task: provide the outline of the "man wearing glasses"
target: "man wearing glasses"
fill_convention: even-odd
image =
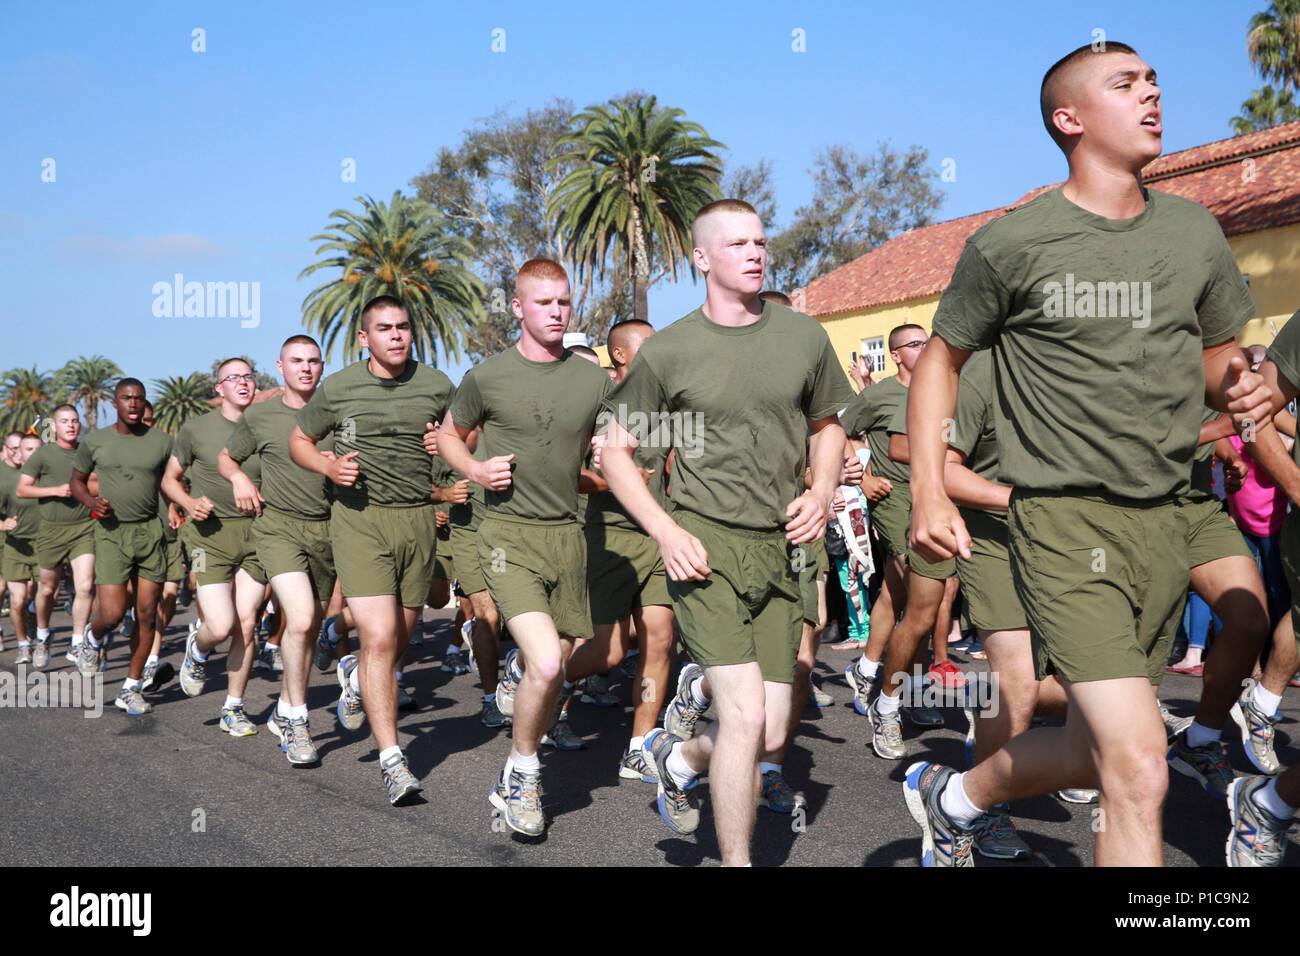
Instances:
[[[229,359],[218,366],[216,390],[220,407],[186,423],[180,430],[162,484],[163,493],[191,516],[182,529],[182,537],[192,561],[203,624],[188,640],[179,680],[186,695],[196,697],[203,691],[207,655],[229,637],[232,641],[227,660],[228,691],[220,712],[219,729],[239,738],[258,732],[244,710],[243,695],[253,663],[253,636],[255,621],[265,593],[266,577],[258,558],[252,532],[252,517],[239,510],[231,483],[220,475],[218,461],[255,394],[255,378],[249,365],[241,359]],[[260,480],[260,460],[255,456],[244,462],[241,470],[255,483]],[[188,492],[180,480],[188,467],[190,483]]]

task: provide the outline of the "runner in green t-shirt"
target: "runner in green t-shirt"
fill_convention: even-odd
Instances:
[[[299,333],[283,342],[276,365],[284,384],[283,396],[247,407],[218,456],[217,466],[221,476],[230,483],[239,510],[257,512],[251,529],[260,562],[286,624],[280,646],[283,657],[280,697],[266,723],[291,765],[308,765],[320,760],[310,735],[306,694],[310,672],[312,640],[317,633],[336,578],[329,532],[329,499],[326,479],[299,466],[290,458],[289,445],[299,412],[314,394],[324,369],[320,349],[314,338]],[[254,458],[260,462],[261,489],[239,466]]]
[[[547,259],[533,259],[518,272],[512,308],[522,330],[516,345],[476,365],[463,379],[439,435],[439,452],[451,467],[485,489],[485,515],[478,532],[479,563],[487,586],[520,650],[505,659],[506,675],[496,694],[515,686],[513,744],[503,772],[488,797],[510,828],[532,837],[546,829],[540,798],[540,764],[537,751],[548,728],[556,729],[564,666],[576,638],[592,636],[586,579],[585,541],[577,519],[579,471],[593,433],[601,401],[611,385],[605,372],[562,347],[571,309],[569,281],[562,267]],[[480,424],[483,461],[476,460],[465,445],[466,437]],[[526,669],[518,674],[518,657],[523,656]]]
[[[18,431],[11,431],[5,436],[3,449],[0,453],[0,488],[9,477],[16,483],[16,476],[10,476],[9,472],[16,472],[21,469],[22,462],[20,461],[22,433]],[[0,602],[9,588],[3,572],[7,531],[5,527],[8,519],[0,519]],[[3,651],[3,621],[0,619],[0,651]]]
[[[3,572],[10,586],[10,618],[19,642],[15,665],[32,662],[27,605],[32,593],[33,583],[39,575],[36,547],[41,521],[37,501],[17,495],[22,469],[30,458],[43,444],[37,435],[22,435],[20,439],[15,468],[0,470],[0,524],[8,533],[3,558]]]
[[[159,430],[144,425],[145,387],[135,378],[123,378],[115,386],[113,402],[117,417],[114,424],[94,431],[79,442],[70,482],[71,496],[99,516],[95,526],[95,609],[83,643],[77,668],[87,677],[104,668],[109,636],[125,617],[128,597],[127,586],[131,582],[135,597],[136,627],[130,638],[131,658],[128,675],[114,704],[133,716],[148,713],[153,707],[141,697],[142,676],[153,645],[156,610],[166,571],[163,531],[158,516],[159,486],[171,453],[172,439]],[[92,497],[86,482],[92,473],[98,478],[98,496]]]
[[[33,663],[42,668],[49,660],[48,644],[50,619],[64,564],[70,565],[75,589],[72,611],[74,643],[80,643],[89,620],[93,594],[94,552],[94,522],[90,510],[71,497],[70,482],[72,466],[81,432],[81,423],[76,407],[65,403],[52,412],[53,441],[35,451],[25,463],[18,484],[18,497],[36,499],[41,515],[41,526],[37,539],[37,553],[40,570],[36,598],[36,646]]]
[[[1107,825],[1096,834],[1097,864],[1157,865],[1162,859],[1160,810],[1168,784],[1165,737],[1154,690],[1164,671],[1169,625],[1182,606],[1188,582],[1187,528],[1175,496],[1186,488],[1202,404],[1225,408],[1234,381],[1255,396],[1253,412],[1267,406],[1268,394],[1232,339],[1255,309],[1222,230],[1204,207],[1142,186],[1141,170],[1161,153],[1161,103],[1154,72],[1129,46],[1108,41],[1102,49],[1082,47],[1057,62],[1045,75],[1040,97],[1044,122],[1069,161],[1068,181],[973,234],[934,316],[932,340],[916,366],[908,419],[912,465],[912,543],[928,560],[970,555],[969,534],[944,488],[944,422],[954,415],[959,370],[973,350],[994,348],[1000,482],[1013,486],[1009,514],[1012,574],[1032,631],[1038,677],[1059,673],[1070,699],[1066,726],[1028,730],[964,775],[928,761],[909,766],[903,790],[908,807],[921,829],[923,865],[971,865],[971,825],[983,811],[1013,798],[1099,783]]]
[[[803,618],[800,579],[805,545],[824,537],[832,497],[842,471],[845,436],[837,416],[854,397],[824,330],[811,318],[759,299],[766,263],[766,236],[754,208],[739,200],[720,200],[699,210],[692,228],[694,266],[706,275],[706,303],[648,340],[606,406],[612,415],[601,467],[611,489],[633,517],[659,545],[669,579],[669,591],[687,650],[705,671],[720,719],[687,741],[656,727],[642,745],[658,771],[659,814],[676,832],[693,832],[699,823],[694,784],[708,771],[723,865],[746,865],[756,808],[759,754],[777,749],[782,740],[765,739],[765,726],[783,739],[790,722],[791,694]],[[675,427],[670,514],[655,501],[632,456],[666,414]],[[813,488],[804,489],[804,464],[811,465]]]
[[[177,435],[175,447],[162,484],[163,492],[190,515],[181,532],[198,584],[196,595],[204,623],[187,641],[179,679],[186,696],[194,697],[203,692],[208,654],[229,639],[231,643],[227,659],[228,689],[219,714],[218,729],[239,738],[258,733],[242,701],[255,656],[254,630],[260,609],[265,602],[266,582],[252,535],[251,505],[237,502],[230,484],[218,471],[219,456],[256,393],[255,377],[248,363],[235,357],[219,364],[215,389],[220,402],[219,407],[184,424]],[[188,469],[190,484],[188,491],[180,480]]]
[[[337,574],[359,633],[360,657],[348,654],[335,668],[342,692],[336,711],[345,729],[358,730],[368,716],[379,753],[381,779],[393,806],[410,801],[423,789],[408,768],[397,738],[398,663],[417,624],[430,588],[436,547],[436,527],[431,498],[433,463],[421,436],[436,434],[436,425],[446,412],[455,388],[444,373],[411,360],[412,326],[403,304],[392,296],[380,296],[363,307],[358,342],[370,355],[325,379],[299,414],[290,442],[290,455],[298,465],[333,481],[330,533]],[[334,457],[327,457],[317,445],[329,435],[334,439]]]

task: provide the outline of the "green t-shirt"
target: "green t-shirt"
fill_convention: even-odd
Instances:
[[[994,349],[1001,482],[1018,488],[1109,494],[1147,501],[1187,490],[1203,403],[1202,349],[1231,340],[1256,309],[1230,249],[1213,215],[1196,203],[1148,189],[1145,211],[1130,220],[1110,220],[1073,205],[1057,188],[981,228],[968,241],[934,318],[933,330],[958,349]]]
[[[1266,359],[1273,362],[1283,377],[1294,387],[1300,389],[1300,311],[1296,311],[1276,336],[1266,352]],[[1292,448],[1293,459],[1300,466],[1300,439]]]
[[[13,529],[7,532],[6,540],[12,539],[28,541],[34,541],[39,529],[40,518],[37,499],[18,499],[16,492],[19,477],[21,470],[7,465],[0,465],[0,519],[17,518],[17,523]]]
[[[603,401],[611,386],[607,372],[582,357],[567,351],[558,361],[538,362],[526,359],[514,346],[483,361],[464,376],[450,411],[458,429],[483,425],[478,447],[486,458],[515,454],[512,484],[502,491],[484,490],[485,512],[541,520],[576,519],[578,506],[578,477]]]
[[[44,488],[67,484],[70,480],[77,449],[66,449],[55,443],[50,443],[36,450],[22,467],[21,473],[32,477],[35,487]],[[69,523],[88,520],[91,516],[90,509],[72,497],[62,498],[49,497],[36,500],[40,511],[40,520]]]
[[[428,422],[436,425],[444,418],[456,389],[443,372],[411,360],[401,374],[391,379],[379,377],[369,370],[368,360],[361,360],[326,378],[306,406],[298,414],[297,423],[305,435],[318,442],[332,434],[335,454],[340,457],[356,450],[360,473],[353,487],[333,486],[332,497],[361,504],[397,506],[429,504],[434,472],[433,458],[424,450],[423,439]]]
[[[1189,497],[1202,499],[1214,498],[1213,485],[1214,442],[1207,442],[1196,447],[1191,468]],[[1202,425],[1216,421],[1222,413],[1203,406],[1201,420]]]
[[[893,461],[888,455],[889,425],[900,408],[905,409],[908,391],[894,376],[879,383],[866,387],[852,400],[841,418],[846,434],[856,436],[864,433],[871,453],[870,459],[873,476],[888,478],[895,487],[909,482],[910,470],[908,465]]]
[[[99,481],[100,496],[108,500],[118,521],[137,522],[158,517],[159,485],[172,452],[172,438],[156,428],[146,428],[143,432],[119,435],[111,425],[93,432],[80,442],[73,464],[75,470],[87,475],[96,473]]]
[[[671,430],[663,423],[656,435],[636,448],[633,453],[633,460],[636,466],[653,470],[647,486],[657,503],[666,510],[669,506],[667,493],[665,467],[671,447]],[[589,493],[586,497],[585,522],[610,525],[637,530],[641,529],[611,491]],[[586,467],[591,467],[589,454]]]
[[[226,449],[231,458],[242,465],[251,459],[260,462],[261,480],[259,490],[266,504],[278,509],[308,518],[321,519],[329,515],[329,479],[301,467],[290,458],[289,441],[297,422],[298,410],[288,407],[280,397],[249,406],[229,437]],[[323,451],[332,449],[332,441],[328,436],[317,445]]]
[[[785,510],[802,491],[808,421],[835,417],[854,397],[824,330],[815,320],[772,303],[765,303],[760,319],[744,327],[727,327],[712,322],[699,308],[643,342],[626,378],[605,401],[606,411],[641,442],[667,422],[676,452],[669,496],[675,506],[738,527],[766,531],[781,529],[789,520]]]
[[[212,513],[216,518],[231,518],[246,517],[236,506],[232,484],[220,475],[217,465],[219,453],[230,441],[239,422],[227,420],[218,408],[185,423],[178,434],[173,453],[179,463],[189,469],[190,493],[193,498],[207,497],[214,505]],[[260,463],[254,455],[241,469],[256,485],[261,481]]]
[[[988,350],[972,353],[961,372],[957,402],[948,442],[949,446],[963,454],[965,467],[988,481],[997,482],[998,458],[998,445],[993,401],[994,391],[992,353]]]

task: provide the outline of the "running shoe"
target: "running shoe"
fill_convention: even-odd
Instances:
[[[456,675],[462,675],[470,672],[471,668],[465,661],[461,649],[453,645],[448,647],[439,670]]]
[[[688,663],[681,671],[678,678],[676,694],[666,707],[664,718],[664,726],[669,734],[681,740],[689,739],[694,736],[697,724],[706,712],[709,705],[696,703],[690,687],[697,677],[703,676],[703,668],[694,663]]]
[[[18,646],[18,651],[13,663],[16,665],[28,663],[31,663],[33,659],[30,642],[20,642]]]
[[[425,641],[422,622],[417,622],[416,627],[410,636],[409,645],[417,647],[424,645]]]
[[[991,808],[973,823],[974,835],[974,848],[980,855],[992,859],[1013,860],[1031,857],[1031,850],[1017,832],[1010,815],[1009,807],[1004,803]]]
[[[472,639],[476,621],[474,617],[461,624],[461,632],[464,649],[468,663],[476,679],[480,677],[477,661],[474,652]]]
[[[974,829],[960,826],[948,818],[942,809],[940,797],[947,783],[955,771],[942,765],[921,761],[913,764],[908,768],[903,787],[907,809],[922,831],[922,867],[974,867],[972,848],[974,837]]]
[[[1068,788],[1056,791],[1056,796],[1064,802],[1081,805],[1085,805],[1098,802],[1100,794],[1099,790],[1084,788]]]
[[[206,661],[200,661],[193,657],[197,630],[193,630],[187,638],[185,648],[185,653],[180,672],[180,682],[183,692],[190,697],[195,697],[202,693],[206,677]]]
[[[320,672],[327,672],[334,660],[338,643],[329,637],[331,624],[337,619],[333,616],[325,619],[321,627],[316,644],[313,659],[313,663]]]
[[[50,655],[48,647],[48,641],[42,641],[38,639],[34,644],[34,647],[32,659],[33,667],[39,669],[43,668],[48,665],[50,659]]]
[[[86,638],[79,649],[79,654],[77,662],[78,671],[85,678],[93,677],[99,670],[99,651]]]
[[[336,667],[336,673],[341,692],[336,708],[336,714],[340,724],[346,729],[352,731],[358,730],[365,723],[365,714],[360,694],[352,689],[349,677],[359,664],[357,655],[348,655],[339,661]]]
[[[136,634],[137,628],[137,624],[133,610],[128,609],[117,629],[120,636],[125,639],[130,639]]]
[[[1167,741],[1171,743],[1178,733],[1186,729],[1193,722],[1193,718],[1185,717],[1181,718],[1173,715],[1163,701],[1157,701],[1162,720],[1166,729]]]
[[[157,671],[158,665],[158,661],[147,661],[142,671],[140,688],[142,692],[152,690]]]
[[[872,746],[875,753],[883,759],[897,760],[906,756],[906,749],[902,740],[901,714],[897,711],[891,714],[883,714],[878,710],[878,698],[870,705],[867,715],[872,725]]]
[[[828,693],[823,690],[815,676],[810,677],[809,699],[810,703],[819,708],[831,707],[834,703],[834,698]]]
[[[278,645],[266,643],[259,652],[256,663],[258,667],[278,674],[283,672],[283,663],[281,650]]]
[[[1193,748],[1187,743],[1187,730],[1182,730],[1174,739],[1168,751],[1167,759],[1172,768],[1199,782],[1209,795],[1226,800],[1228,789],[1235,777],[1228,760],[1223,741],[1216,740],[1204,746]]]
[[[143,676],[141,691],[146,692],[155,692],[162,689],[177,674],[171,662],[157,662],[152,672],[147,664]]]
[[[915,726],[926,728],[944,726],[944,720],[940,711],[933,707],[923,705],[914,707],[904,706],[900,709]]]
[[[1243,747],[1247,757],[1260,772],[1270,776],[1279,773],[1280,764],[1274,751],[1274,725],[1280,720],[1280,716],[1266,714],[1255,704],[1254,691],[1256,683],[1252,678],[1247,683],[1238,699],[1231,708],[1230,715],[1241,731]]]
[[[68,649],[65,655],[65,659],[73,664],[77,664],[80,658],[80,649],[83,644],[70,644]],[[3,642],[0,640],[0,651],[3,651]]]
[[[647,783],[658,783],[658,776],[654,764],[648,761],[644,753],[640,748],[627,750],[620,760],[618,772],[621,779],[637,779]]]
[[[410,801],[413,797],[424,789],[409,770],[405,756],[401,754],[394,754],[381,763],[381,780],[386,790],[391,805],[398,806]]]
[[[780,813],[790,814],[799,808],[807,808],[807,798],[800,792],[795,791],[787,784],[780,770],[771,770],[762,775],[758,805]]]
[[[228,707],[223,705],[220,712],[219,729],[235,737],[244,737],[254,735],[258,732],[255,724],[248,717],[242,704]]]
[[[316,748],[310,736],[308,718],[291,719],[280,716],[277,709],[273,709],[266,726],[278,740],[281,751],[285,753],[290,764],[297,766],[303,766],[318,763],[320,758]]]
[[[1243,776],[1235,779],[1229,787],[1227,798],[1230,816],[1231,828],[1225,849],[1228,867],[1276,867],[1281,865],[1287,845],[1286,835],[1292,831],[1292,820],[1281,820],[1252,800],[1252,795],[1268,784],[1268,776]]]
[[[115,706],[132,716],[137,716],[150,713],[153,709],[151,704],[144,700],[138,688],[129,689],[123,688],[114,702]]]
[[[696,787],[698,777],[684,787],[678,785],[667,771],[666,762],[673,746],[680,742],[680,738],[661,728],[655,728],[645,736],[642,747],[648,763],[652,763],[658,776],[657,791],[657,808],[662,819],[674,831],[683,834],[693,833],[698,828],[700,816]]]
[[[480,717],[480,722],[486,727],[496,729],[513,723],[510,718],[502,714],[494,698],[483,701]]]
[[[512,768],[508,781],[499,776],[489,794],[489,802],[501,812],[504,822],[513,830],[526,836],[534,837],[542,835],[545,828],[545,819],[541,803],[542,788],[540,774],[525,773]]]
[[[610,683],[607,675],[597,674],[584,679],[580,702],[600,707],[609,707],[618,705],[620,701],[619,696],[610,691]]]
[[[563,751],[573,751],[586,748],[585,740],[572,731],[568,723],[567,717],[562,715],[553,723],[551,727],[541,739],[541,744]]]
[[[419,709],[416,699],[408,690],[399,683],[397,688],[396,703],[397,709],[402,711]]]
[[[867,716],[872,696],[876,689],[877,677],[864,674],[859,668],[860,658],[847,665],[845,672],[845,678],[854,694],[853,701],[854,709],[863,716]]]
[[[504,664],[504,673],[498,684],[496,692],[496,702],[501,713],[507,717],[513,717],[515,698],[518,686],[518,681],[514,675],[514,663],[518,655],[518,649],[512,649],[506,656]]]

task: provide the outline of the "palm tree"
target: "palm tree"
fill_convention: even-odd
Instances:
[[[155,380],[153,384],[154,396],[152,400],[156,425],[167,433],[176,434],[184,423],[211,410],[211,400],[214,396],[210,375],[197,371],[187,376],[176,376]]]
[[[1275,82],[1283,91],[1300,89],[1300,0],[1273,0],[1267,10],[1254,14],[1249,23],[1247,41],[1248,58],[1266,81]]]
[[[112,401],[115,382],[124,375],[118,365],[106,357],[96,355],[80,357],[70,361],[54,375],[60,401],[83,406],[87,432],[97,429],[99,403]]]
[[[15,368],[5,372],[0,383],[0,428],[5,434],[11,431],[26,432],[49,414],[54,393],[54,378],[49,372],[38,372],[34,366],[30,369]]]
[[[1253,91],[1252,96],[1243,103],[1240,115],[1231,119],[1230,123],[1235,135],[1242,135],[1300,119],[1300,106],[1294,102],[1292,90],[1284,89],[1280,92],[1268,85],[1261,89]]]
[[[341,334],[345,362],[357,359],[361,350],[356,338],[363,306],[374,297],[387,294],[400,299],[407,308],[414,334],[414,353],[418,360],[436,362],[439,342],[445,355],[459,359],[465,335],[483,313],[484,285],[469,269],[472,256],[468,242],[452,232],[443,214],[426,202],[405,197],[397,190],[388,204],[361,196],[362,215],[343,209],[333,211],[329,231],[311,238],[323,242],[315,254],[336,253],[302,270],[299,279],[323,268],[342,268],[342,275],[313,290],[303,302],[304,324],[322,336],[327,359]]]
[[[574,118],[572,130],[557,139],[551,164],[577,163],[556,187],[550,200],[567,257],[578,263],[579,279],[589,281],[592,272],[603,277],[611,245],[615,245],[615,260],[629,265],[635,319],[647,319],[647,288],[666,274],[675,282],[684,259],[689,264],[691,222],[700,208],[722,196],[717,184],[722,172],[721,161],[710,149],[726,147],[708,136],[701,125],[683,120],[683,110],[658,106],[655,96],[638,96],[589,107]],[[660,272],[652,278],[651,271],[657,263]]]

